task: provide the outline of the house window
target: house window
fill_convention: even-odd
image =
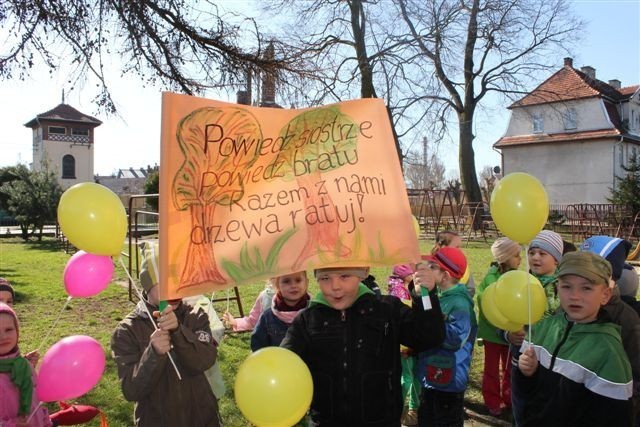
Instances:
[[[65,127],[55,126],[49,126],[48,129],[49,134],[58,134],[65,135],[66,133],[66,129]]]
[[[624,165],[624,146],[619,146],[619,165]]]
[[[577,128],[577,113],[575,109],[573,108],[569,108],[568,110],[564,112],[563,116],[564,122],[564,126],[565,130],[572,130]]]
[[[64,155],[62,161],[62,179],[76,179],[75,172],[75,158],[71,155]]]
[[[88,136],[89,134],[89,130],[85,128],[86,129],[80,128],[72,128],[71,133],[73,135],[84,136]]]
[[[533,116],[533,133],[542,133],[544,130],[544,123],[543,119],[542,114],[538,113],[534,113]]]

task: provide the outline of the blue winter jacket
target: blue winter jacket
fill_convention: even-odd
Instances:
[[[442,311],[445,318],[445,339],[442,345],[438,348],[420,353],[416,373],[423,387],[448,392],[462,392],[466,389],[467,385],[473,347],[477,332],[477,326],[473,303],[464,285],[456,284],[455,286],[440,293],[439,297]]]

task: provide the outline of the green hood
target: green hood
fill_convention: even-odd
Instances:
[[[469,295],[466,287],[459,283],[451,288],[443,291],[439,291],[439,298],[442,312],[446,316],[455,311],[458,310],[468,311],[472,313],[471,319],[472,325],[476,325],[476,320],[473,301]]]
[[[318,292],[313,298],[310,302],[310,306],[320,304],[331,307],[327,300],[322,292]],[[358,292],[356,298],[354,302],[358,300],[362,295],[366,294],[370,294],[374,295],[376,294],[363,284],[359,283]]]

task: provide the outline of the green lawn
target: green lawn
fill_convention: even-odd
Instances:
[[[62,275],[65,266],[70,256],[61,251],[56,241],[49,239],[42,242],[24,243],[19,239],[5,238],[0,240],[0,277],[5,277],[13,284],[17,293],[15,307],[21,322],[20,346],[23,353],[35,349],[49,332],[53,323],[62,309],[67,296],[64,290]],[[111,426],[131,426],[132,404],[124,400],[120,391],[115,366],[110,354],[109,343],[111,334],[116,325],[134,306],[128,299],[127,289],[117,284],[126,282],[126,273],[117,266],[113,284],[100,294],[89,299],[73,299],[62,314],[59,322],[40,349],[41,356],[53,344],[62,337],[81,334],[90,336],[98,340],[103,346],[107,355],[107,368],[99,384],[88,394],[79,398],[76,402],[99,407],[106,415]],[[245,426],[249,425],[236,408],[233,398],[233,383],[235,374],[240,364],[249,354],[249,333],[227,335],[219,347],[219,361],[228,388],[227,395],[220,400],[220,412],[226,426]],[[481,281],[491,259],[489,244],[482,242],[471,242],[468,247],[462,247],[468,257],[476,284]],[[482,400],[480,390],[482,367],[483,348],[477,346],[475,351],[470,383],[466,396],[469,407],[479,411]],[[244,286],[240,289],[243,306],[246,312],[250,309],[257,295],[264,287],[263,282]],[[382,288],[386,293],[386,279],[390,272],[390,268],[375,268],[372,273]],[[219,302],[214,306],[220,315],[226,308],[227,302]],[[423,252],[428,252],[431,242],[421,241]],[[316,292],[317,288],[312,280],[311,292]],[[232,301],[231,311],[237,313],[237,308]],[[225,297],[227,292],[220,292],[215,297]],[[57,410],[56,404],[49,404],[50,410]],[[90,425],[98,426],[100,422],[96,421]]]

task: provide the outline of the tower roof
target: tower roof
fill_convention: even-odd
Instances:
[[[41,120],[53,120],[62,122],[66,122],[88,124],[96,127],[102,124],[101,121],[94,117],[84,114],[67,104],[62,103],[52,109],[38,115],[34,118],[23,125],[32,128],[36,127]]]

